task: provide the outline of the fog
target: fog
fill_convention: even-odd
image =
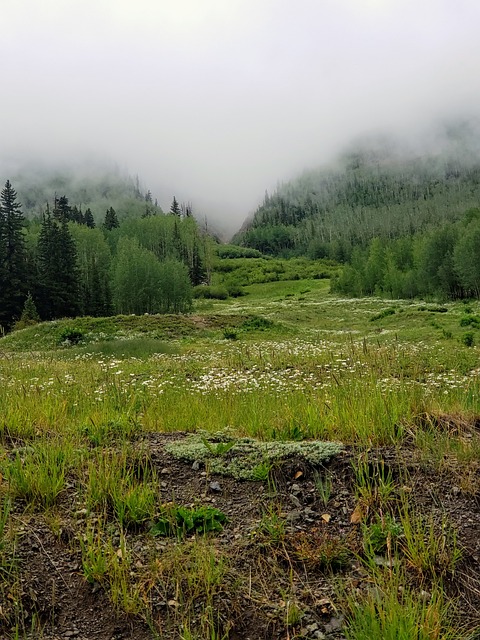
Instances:
[[[221,0],[0,0],[1,36],[0,158],[3,173],[12,166],[39,159],[59,165],[89,158],[115,164],[140,178],[167,211],[174,194],[181,201],[191,201],[197,214],[212,219],[228,230],[235,230],[277,183],[329,160],[356,137],[387,132],[411,138],[438,121],[480,113],[480,42],[478,38],[480,3],[474,0]]]

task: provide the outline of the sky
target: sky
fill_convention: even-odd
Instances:
[[[206,216],[227,230],[235,230],[277,184],[328,161],[358,137],[377,132],[409,137],[441,120],[480,114],[480,2],[476,0],[0,0],[0,167],[7,171],[10,163],[37,160],[60,165],[81,158],[115,163],[121,169],[140,178],[167,211],[174,194],[179,201],[191,201],[198,216]]]

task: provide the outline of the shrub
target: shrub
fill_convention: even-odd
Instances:
[[[65,344],[77,344],[81,342],[84,338],[84,333],[80,330],[73,327],[65,327],[60,334],[60,343]]]
[[[221,286],[215,286],[199,285],[194,288],[193,294],[195,298],[216,299],[223,300],[227,299],[229,295],[228,291],[225,287]]]
[[[377,314],[371,317],[370,320],[371,322],[376,321],[395,314],[395,309],[391,308],[388,308],[383,310]]]
[[[465,346],[470,347],[474,346],[474,333],[472,332],[467,332],[462,336],[461,341]]]

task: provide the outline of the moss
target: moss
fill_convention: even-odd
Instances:
[[[261,465],[273,465],[289,458],[299,458],[314,466],[324,463],[343,449],[343,444],[336,442],[313,441],[305,442],[263,442],[249,438],[233,439],[231,435],[225,433],[211,434],[197,433],[183,439],[169,443],[165,446],[166,450],[176,458],[189,462],[200,461],[208,465],[210,472],[231,476],[237,479],[243,479],[254,480],[259,478],[255,470]],[[215,455],[213,446],[207,445],[222,442],[230,442],[234,440],[234,444],[225,455]]]

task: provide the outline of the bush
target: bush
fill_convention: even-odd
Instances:
[[[480,328],[480,317],[472,315],[466,315],[461,318],[460,322],[460,326],[470,326],[473,328]]]
[[[395,314],[395,309],[391,308],[389,308],[383,310],[377,314],[371,317],[370,320],[371,322],[376,321]]]
[[[60,336],[60,343],[65,344],[63,343],[72,344],[79,344],[84,338],[84,333],[80,330],[73,327],[66,327],[61,331]]]
[[[255,316],[247,320],[242,323],[241,328],[248,331],[253,331],[258,330],[262,331],[270,328],[274,326],[274,322],[266,318],[259,316]]]
[[[474,333],[472,332],[467,332],[462,336],[461,341],[465,346],[470,347],[474,346]]]

